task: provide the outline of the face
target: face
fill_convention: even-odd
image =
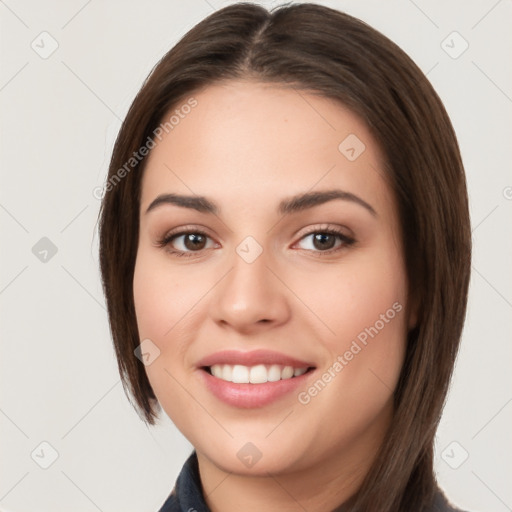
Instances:
[[[199,456],[222,470],[242,474],[288,473],[320,465],[333,468],[340,459],[356,466],[374,455],[392,416],[392,397],[403,362],[406,335],[413,321],[407,307],[407,287],[396,205],[385,180],[381,154],[367,127],[357,116],[333,100],[274,85],[238,81],[214,85],[192,95],[197,102],[152,149],[142,180],[139,242],[134,277],[134,297],[139,334],[152,355],[146,371],[154,392],[166,413],[197,450]]]

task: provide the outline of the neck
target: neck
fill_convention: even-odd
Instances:
[[[391,414],[386,421],[373,424],[347,448],[339,449],[335,448],[321,461],[302,470],[289,469],[279,473],[255,476],[237,474],[224,471],[216,465],[202,453],[197,452],[199,470],[205,501],[212,512],[238,512],[242,510],[249,512],[261,512],[261,510],[280,510],[280,512],[323,512],[336,509],[342,511],[360,487],[370,467],[383,440],[391,419]]]

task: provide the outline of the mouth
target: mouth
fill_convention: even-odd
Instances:
[[[308,366],[296,367],[285,365],[274,364],[270,365],[260,364],[252,366],[225,364],[213,364],[215,365],[201,367],[201,369],[218,379],[236,384],[262,384],[297,378],[314,369],[314,367]]]
[[[263,350],[256,350],[251,352],[231,351],[218,352],[203,359],[197,365],[200,381],[214,397],[231,406],[239,408],[260,408],[279,400],[292,399],[294,391],[301,387],[305,387],[307,381],[315,370],[316,366],[310,362],[300,360],[275,352]]]

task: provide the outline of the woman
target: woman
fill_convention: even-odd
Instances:
[[[201,510],[415,511],[454,511],[437,485],[433,470],[433,444],[459,344],[466,307],[470,268],[471,240],[465,178],[456,138],[442,103],[421,71],[394,43],[364,23],[341,12],[314,4],[286,5],[270,13],[260,6],[241,3],[218,10],[189,31],[155,68],[133,102],[116,141],[101,209],[100,262],[112,333],[121,376],[145,422],[154,425],[160,406],[195,447],[161,511]]]

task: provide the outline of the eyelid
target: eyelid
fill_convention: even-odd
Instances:
[[[349,233],[342,233],[349,238],[354,238],[353,232],[345,226],[340,226],[335,224],[323,223],[324,224],[310,226],[303,228],[294,234],[293,237],[300,239],[298,241],[304,237],[313,233],[332,230],[337,231],[347,230]],[[160,239],[165,239],[175,235],[181,235],[189,233],[200,233],[213,238],[209,231],[209,229],[201,225],[184,225],[166,232]]]
[[[322,224],[309,226],[298,231],[294,236],[294,238],[297,237],[301,239],[305,236],[309,235],[313,233],[321,232],[326,231],[335,231],[340,233],[344,235],[349,238],[354,238],[355,236],[351,229],[345,226],[329,223],[324,223]],[[347,231],[345,234],[345,230]]]
[[[357,241],[352,231],[347,228],[350,234],[344,232],[343,226],[333,225],[327,225],[325,224],[319,227],[318,226],[308,227],[306,232],[303,232],[298,235],[298,239],[292,247],[294,247],[310,236],[319,233],[328,234],[337,237],[341,243],[336,247],[328,249],[323,251],[319,250],[304,249],[298,248],[298,250],[305,251],[311,254],[313,257],[326,258],[330,256],[334,257],[343,250],[355,245]]]
[[[297,240],[292,247],[296,245],[308,236],[318,233],[327,233],[340,238],[342,242],[341,246],[323,251],[317,250],[317,251],[306,249],[298,249],[315,254],[316,256],[329,255],[336,253],[346,247],[353,245],[356,241],[354,234],[348,227],[325,223],[320,225],[310,226],[301,230],[294,235]],[[191,233],[198,234],[205,236],[214,242],[214,244],[218,245],[214,238],[204,226],[192,225],[185,225],[171,230],[165,233],[162,237],[157,240],[156,245],[159,247],[166,248],[169,253],[179,256],[192,256],[195,254],[200,255],[213,248],[206,248],[196,251],[184,251],[177,249],[171,249],[167,247],[172,240]],[[344,233],[344,229],[348,230],[350,234]]]
[[[175,235],[181,235],[189,233],[202,233],[211,238],[213,238],[209,229],[201,225],[185,225],[170,230],[165,232],[161,239],[168,238]]]

